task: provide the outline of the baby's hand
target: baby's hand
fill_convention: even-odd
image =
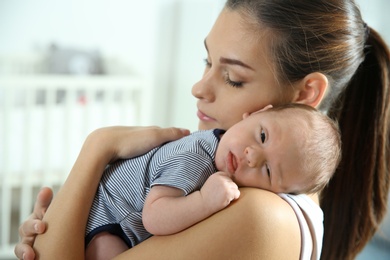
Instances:
[[[239,198],[240,192],[237,185],[233,182],[228,173],[222,172],[217,172],[209,177],[203,186],[200,191],[204,202],[207,209],[214,213],[224,208],[229,205],[231,201]]]

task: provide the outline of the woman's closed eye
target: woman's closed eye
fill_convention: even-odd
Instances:
[[[227,71],[224,75],[224,77],[225,83],[233,87],[238,88],[242,87],[243,86],[243,82],[236,81],[232,81],[229,76],[229,74]],[[210,68],[212,67],[212,63],[206,58],[205,57],[204,61],[206,68]]]
[[[238,88],[242,87],[243,86],[243,82],[232,81],[230,78],[229,74],[227,71],[224,76],[225,78],[225,83],[233,87]]]

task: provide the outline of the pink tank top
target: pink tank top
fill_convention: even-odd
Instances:
[[[324,231],[323,222],[323,213],[321,209],[311,198],[304,194],[298,195],[282,194],[278,194],[281,198],[285,200],[293,209],[296,215],[299,222],[301,233],[301,250],[300,259],[305,260],[309,259],[312,260],[316,260],[320,259],[322,247],[323,235]]]

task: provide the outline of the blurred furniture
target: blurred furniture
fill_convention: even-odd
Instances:
[[[36,74],[32,75],[0,76],[0,205],[1,210],[0,219],[0,259],[10,259],[14,258],[13,249],[15,244],[18,240],[18,225],[31,213],[37,192],[42,186],[59,187],[64,181],[77,156],[83,142],[87,135],[96,128],[111,125],[141,125],[143,121],[148,115],[143,107],[149,106],[147,93],[148,87],[145,82],[136,77],[128,76],[87,75],[83,76]]]

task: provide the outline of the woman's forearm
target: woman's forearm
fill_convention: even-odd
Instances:
[[[94,141],[87,139],[65,183],[56,196],[44,217],[44,221],[47,222],[47,233],[37,236],[34,246],[38,259],[58,259],[59,256],[62,259],[84,259],[84,237],[85,227],[92,202],[99,182],[104,169],[108,162],[108,158],[104,158],[104,154],[101,154],[100,151],[93,146]]]
[[[37,236],[34,246],[38,259],[84,259],[84,241],[85,229],[91,205],[97,188],[106,165],[112,160],[130,158],[140,155],[165,142],[178,139],[189,134],[188,130],[176,128],[140,127],[109,127],[99,129],[90,134],[86,140],[76,161],[65,183],[58,193],[55,197],[43,219],[47,224],[47,231],[42,235]]]

